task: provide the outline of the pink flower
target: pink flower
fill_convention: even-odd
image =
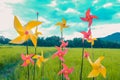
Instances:
[[[82,33],[85,39],[89,39],[89,38],[91,34],[91,29],[89,29],[88,32],[82,31],[84,32],[79,32]]]
[[[31,63],[34,64],[34,62],[31,58],[34,54],[27,55],[21,54],[21,57],[24,62],[23,62],[22,66],[26,67],[27,66]]]
[[[68,46],[68,42],[64,42],[63,39],[61,42],[63,43],[59,46],[61,47],[65,47]]]
[[[72,73],[74,69],[73,68],[69,68],[64,64],[62,63],[63,68],[59,73],[58,71],[58,75],[63,74],[66,79],[66,80],[70,80],[69,76],[68,75]]]
[[[86,17],[85,18],[81,17],[81,20],[89,22],[89,25],[88,26],[90,27],[92,23],[92,20],[95,18],[97,18],[97,16],[93,15],[90,14],[90,10],[89,8],[86,12]]]
[[[68,49],[66,49],[63,51],[62,52],[61,48],[56,46],[57,52],[51,57],[54,58],[57,56],[58,56],[60,60],[64,62],[64,60],[63,56],[67,53]]]

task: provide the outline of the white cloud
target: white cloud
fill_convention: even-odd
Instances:
[[[52,0],[54,1],[50,1],[52,2],[46,6],[55,7],[57,6],[57,4],[56,0]]]
[[[53,34],[58,35],[52,32],[56,29],[56,26],[52,25],[52,26],[48,28],[40,27],[39,26],[38,31],[42,32],[43,35],[41,36],[40,34],[40,37],[46,37],[53,36]]]
[[[7,6],[7,3],[12,3],[13,4],[17,3],[21,3],[24,1],[22,0],[0,0],[0,19],[1,17],[0,24],[0,28],[1,26],[0,31],[0,35],[2,35],[6,37],[11,38],[9,39],[16,37],[14,36],[18,34],[15,34],[15,30],[13,26],[15,26],[13,24],[14,18],[13,11],[12,6],[11,8],[8,4]]]
[[[72,23],[71,22],[69,23],[70,27],[84,27],[85,25],[85,24],[81,22],[82,23],[78,22],[80,23],[74,23],[76,22]]]
[[[102,6],[105,8],[107,8],[113,6],[113,4],[111,3],[107,3]]]
[[[111,34],[116,32],[120,32],[120,23],[116,24],[105,24],[101,25],[93,26],[94,30],[93,28],[92,33],[93,37],[97,37],[96,38],[100,37],[104,37]]]
[[[3,28],[0,28],[0,31],[8,29],[8,30],[13,27],[13,21],[14,17],[13,13],[13,9],[8,5],[5,3],[14,3],[12,4],[16,3],[20,3],[24,1],[22,0],[11,0],[13,1],[9,0],[0,0],[0,16],[1,20],[0,21],[0,26]]]
[[[120,0],[117,1],[120,2]]]
[[[7,29],[13,26],[13,17],[14,17],[12,13],[12,9],[11,9],[7,6],[6,5],[2,5],[0,8],[0,19],[1,17],[0,23],[0,27],[3,27],[1,28],[0,29],[0,31],[3,30]]]
[[[120,12],[116,13],[113,17],[113,19],[120,19]]]
[[[82,34],[78,32],[74,32],[73,34],[69,35],[64,35],[65,40],[71,40],[75,38],[82,38],[84,36]]]
[[[98,0],[94,0],[92,4],[93,5],[97,4],[99,1]]]
[[[81,13],[76,10],[71,8],[69,8],[64,12],[67,13],[72,13],[79,14]]]
[[[40,18],[38,18],[40,22],[41,20],[44,24],[48,24],[51,23],[51,22],[47,20],[47,19],[43,17],[39,17]]]
[[[21,3],[25,0],[0,0],[0,3]]]
[[[55,8],[55,10],[60,11],[62,11],[58,8]]]
[[[4,36],[6,38],[12,39],[16,37],[18,35],[16,31],[14,30],[16,29],[8,29],[10,30],[5,30],[0,32],[0,36]]]
[[[106,24],[94,26],[92,28],[92,33],[93,37],[97,38],[104,37],[108,35],[112,34],[116,32],[120,32],[120,23],[116,24]],[[74,32],[73,34],[69,35],[64,35],[64,36],[66,40],[76,38],[81,38],[84,36],[78,32]]]

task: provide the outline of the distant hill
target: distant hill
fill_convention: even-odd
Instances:
[[[7,43],[11,40],[10,39],[3,37],[5,36],[0,36],[0,44],[9,44]]]
[[[120,32],[116,32],[118,33],[114,33],[103,38],[99,38],[102,39],[104,41],[117,43],[120,44]]]

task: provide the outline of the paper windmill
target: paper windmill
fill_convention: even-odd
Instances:
[[[84,39],[89,39],[89,38],[91,34],[91,29],[89,29],[88,32],[86,32],[84,31],[79,33],[83,34]]]
[[[42,33],[40,32],[38,32],[38,28],[35,29],[35,34],[38,39],[38,35],[42,35]]]
[[[58,75],[63,74],[66,79],[66,80],[70,80],[69,76],[68,75],[72,73],[74,69],[73,68],[69,68],[64,64],[62,63],[63,68],[59,73],[58,71]]]
[[[36,47],[37,39],[35,35],[31,32],[31,29],[39,25],[40,24],[42,23],[38,21],[31,21],[27,23],[29,24],[27,24],[23,27],[17,17],[15,15],[14,20],[14,26],[19,35],[18,37],[11,41],[10,42],[10,43],[21,44],[28,40],[29,39],[31,39],[33,44],[34,44],[35,48]]]
[[[21,57],[24,62],[22,65],[22,66],[26,67],[27,66],[31,63],[34,64],[34,62],[31,58],[34,54],[27,55],[21,54]]]
[[[52,58],[56,58],[54,57],[58,56],[60,60],[64,62],[64,60],[63,56],[67,53],[68,49],[66,49],[63,51],[62,52],[61,48],[56,46],[57,52],[54,54],[53,54]]]
[[[89,39],[86,40],[93,45],[94,45],[94,41],[98,39],[94,38],[92,38],[92,34]]]
[[[96,77],[101,73],[104,78],[106,77],[106,69],[101,63],[101,62],[104,58],[105,57],[101,56],[93,63],[90,58],[88,54],[90,53],[86,52],[84,54],[88,56],[86,57],[91,65],[93,69],[88,76],[88,78],[91,78]]]
[[[63,43],[59,46],[61,47],[64,47],[64,49],[67,45],[68,47],[68,42],[64,42],[63,39],[61,42]]]
[[[36,65],[37,63],[38,67],[40,67],[42,62],[45,62],[49,59],[45,59],[43,55],[43,51],[42,50],[41,55],[42,56],[38,55],[33,56],[33,59],[37,59]]]
[[[62,19],[62,22],[57,22],[56,25],[59,26],[60,26],[61,33],[63,30],[63,28],[68,28],[68,26],[66,24],[66,20],[64,19]]]
[[[86,17],[85,18],[81,17],[81,20],[89,22],[89,25],[88,26],[90,27],[92,23],[92,20],[95,18],[97,18],[97,16],[93,15],[90,14],[90,10],[89,8],[86,12]]]

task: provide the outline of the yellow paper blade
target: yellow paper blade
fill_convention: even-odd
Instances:
[[[9,42],[12,43],[16,44],[20,44],[24,43],[24,38],[23,37],[25,36],[18,36],[18,37],[11,41]]]
[[[88,78],[98,77],[97,76],[99,75],[99,71],[97,70],[95,70],[93,69],[88,76]]]
[[[30,38],[29,35],[24,35],[23,40],[24,38],[24,42],[28,40]]]
[[[64,24],[66,24],[66,21],[63,17],[62,22]]]
[[[36,21],[32,21],[28,22],[29,23],[25,26],[25,30],[30,30],[35,27],[39,25],[40,24],[42,24],[42,22]]]
[[[62,23],[58,22],[54,25],[60,26],[61,24]]]
[[[97,40],[97,38],[94,38],[94,40]]]
[[[42,33],[41,32],[37,32],[36,35],[38,38],[38,35],[42,35]]]
[[[87,39],[87,42],[91,43],[90,42],[92,41]]]
[[[90,58],[89,56],[88,59],[88,60],[92,67],[93,67],[93,63]]]
[[[94,41],[92,41],[92,45],[94,45]]]
[[[19,34],[22,35],[24,34],[24,30],[20,22],[16,16],[14,16],[14,27]]]
[[[39,56],[37,55],[35,55],[31,58],[36,59],[38,59]]]
[[[95,64],[99,64],[100,66],[100,62],[104,59],[104,56],[100,56],[95,62]]]
[[[47,58],[43,60],[45,61],[43,62],[45,62],[49,59]]]
[[[39,68],[41,65],[41,61],[38,59],[36,63],[38,66]]]
[[[37,44],[37,37],[35,35],[31,34],[30,33],[30,38],[34,46],[35,48]]]
[[[101,65],[100,72],[105,79],[106,77],[106,68],[105,67]]]

